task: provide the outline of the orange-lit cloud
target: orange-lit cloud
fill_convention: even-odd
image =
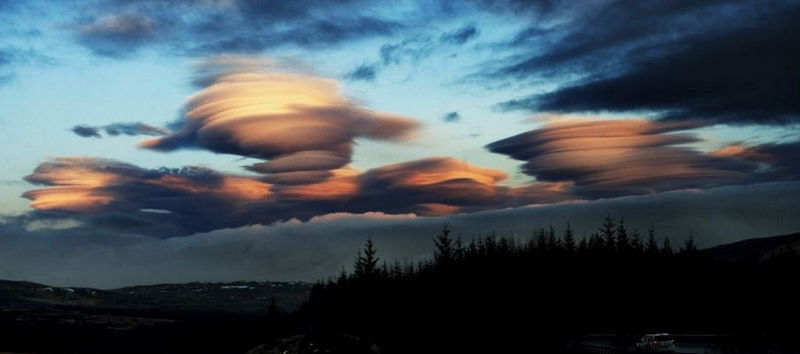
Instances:
[[[704,154],[683,144],[700,141],[693,133],[681,132],[696,126],[691,123],[664,123],[645,120],[609,120],[572,121],[550,124],[545,127],[489,144],[487,148],[494,152],[505,154],[524,162],[523,171],[541,181],[562,182],[571,182],[586,195],[617,195],[649,193],[676,189],[737,182],[746,178],[750,168],[736,161],[711,154]]]
[[[192,223],[203,224],[206,218],[220,219],[228,218],[253,204],[270,200],[273,194],[271,185],[253,178],[223,175],[204,168],[190,167],[179,169],[169,169],[149,170],[111,160],[84,158],[58,158],[41,164],[31,175],[26,177],[26,181],[46,186],[40,189],[28,191],[23,196],[31,200],[31,206],[38,210],[90,215],[105,215],[117,213],[128,214],[130,218],[138,218],[144,221],[161,219],[192,231]],[[153,213],[149,210],[158,210],[164,213]]]
[[[441,216],[456,213],[569,199],[567,189],[551,188],[560,184],[542,184],[514,189],[497,185],[507,177],[504,172],[475,166],[452,158],[436,157],[385,166],[363,172],[347,167],[332,170],[279,172],[261,177],[250,177],[229,175],[198,167],[150,170],[111,160],[84,158],[59,158],[42,164],[25,180],[45,187],[24,193],[35,210],[57,213],[100,227],[122,227],[129,231],[163,237],[171,237],[221,228],[293,220],[307,221],[325,215],[360,214],[393,218],[397,215],[412,215]],[[283,183],[270,183],[272,178],[287,178]]]
[[[341,169],[332,171],[331,177],[317,183],[283,186],[279,189],[279,197],[281,201],[335,201],[346,202],[358,194],[360,187],[357,178],[358,172],[351,169]]]
[[[364,185],[364,195],[373,195],[380,200],[386,200],[387,204],[393,204],[418,205],[420,213],[442,214],[443,211],[454,212],[458,207],[476,205],[487,205],[497,202],[501,191],[497,184],[508,176],[501,171],[477,167],[453,158],[441,157],[434,157],[386,166],[367,171],[361,178]]]
[[[248,60],[245,67],[236,67],[242,60],[214,60],[214,77],[207,79],[207,86],[189,98],[184,109],[185,113],[180,123],[182,127],[171,134],[141,142],[140,147],[162,151],[170,151],[186,147],[200,147],[214,152],[231,154],[267,160],[249,167],[253,171],[266,174],[274,174],[304,171],[330,171],[344,167],[350,162],[354,139],[359,138],[387,141],[400,141],[410,138],[419,125],[415,120],[371,111],[342,96],[335,81],[309,75],[271,71],[258,71],[253,62]],[[274,183],[291,182],[276,177]],[[225,64],[232,66],[226,69]]]

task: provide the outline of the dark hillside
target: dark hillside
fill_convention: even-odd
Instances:
[[[652,229],[645,239],[607,218],[603,226],[588,239],[576,244],[569,229],[562,232],[542,229],[529,241],[493,236],[463,242],[449,237],[447,227],[434,240],[434,260],[414,265],[379,265],[378,246],[369,241],[356,259],[354,274],[341,274],[338,279],[316,286],[304,311],[310,324],[308,335],[320,346],[347,338],[357,338],[387,353],[449,352],[556,353],[564,351],[568,340],[596,332],[638,335],[645,333],[711,333],[781,337],[795,335],[787,325],[800,316],[800,310],[795,304],[800,292],[792,281],[800,271],[800,257],[784,245],[795,241],[793,237],[771,238],[759,240],[759,249],[782,250],[760,262],[718,261],[708,252],[698,250],[690,238],[676,249],[670,246],[668,238],[657,238]],[[737,247],[728,252],[751,252],[753,247]],[[337,353],[337,344],[330,344],[326,349]],[[376,352],[365,345],[362,352]]]
[[[0,351],[38,353],[199,353],[244,352],[267,339],[281,337],[295,332],[297,326],[284,314],[296,310],[308,295],[310,284],[303,283],[255,282],[167,284],[108,290],[56,287],[26,282],[0,281],[0,301],[2,308],[0,315],[0,331],[3,335]],[[47,340],[32,340],[32,338],[47,338]]]
[[[779,254],[783,249],[790,248],[796,252],[800,252],[800,233],[796,233],[787,235],[749,239],[737,242],[704,249],[703,252],[709,255],[719,262],[728,262],[732,263],[746,261],[754,261],[758,262],[766,260],[770,257]]]

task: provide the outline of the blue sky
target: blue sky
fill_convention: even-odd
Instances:
[[[643,229],[655,223],[678,241],[694,229],[701,244],[708,246],[749,237],[795,232],[800,226],[793,216],[800,208],[798,150],[800,57],[797,1],[620,2],[518,1],[414,1],[388,4],[368,1],[94,0],[69,3],[52,1],[0,2],[0,127],[3,133],[0,178],[1,236],[8,249],[25,249],[24,263],[7,262],[0,277],[102,286],[155,281],[314,278],[339,270],[366,236],[377,238],[392,224],[434,235],[439,224],[460,219],[465,236],[497,230],[523,234],[548,223],[578,223],[589,233],[606,213],[624,217]],[[315,228],[356,228],[355,236],[334,235],[325,263],[312,271],[294,253],[317,242],[288,239],[300,233],[319,235]],[[160,255],[198,271],[142,276],[134,265],[162,244],[192,244],[198,255],[189,256],[182,247]],[[428,237],[416,237],[406,246],[386,246],[387,258],[420,258],[430,247]],[[283,265],[260,274],[240,264],[269,254],[280,254]],[[700,199],[715,194],[707,209],[693,211],[704,218],[690,218],[674,198]],[[720,195],[747,200],[747,209],[723,212]],[[247,254],[220,253],[255,241],[272,244]],[[100,277],[89,270],[114,263],[125,270]],[[222,275],[209,270],[222,263],[236,270]],[[121,250],[124,260],[109,256],[108,249]],[[197,268],[202,256],[207,254],[209,266]],[[678,227],[670,219],[686,221]]]

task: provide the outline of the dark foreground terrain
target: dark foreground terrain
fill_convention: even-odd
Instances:
[[[254,282],[170,284],[133,287],[111,290],[57,287],[25,282],[0,281],[0,332],[2,336],[0,352],[47,353],[243,353],[270,338],[283,334],[278,327],[286,327],[280,314],[296,311],[308,295],[311,285],[306,283]]]
[[[645,238],[608,218],[599,232],[577,243],[568,227],[562,232],[542,229],[527,242],[495,235],[467,240],[452,239],[446,226],[434,239],[433,259],[415,264],[388,264],[379,260],[380,248],[369,239],[354,261],[352,274],[343,272],[334,279],[319,284],[265,282],[167,284],[107,290],[56,287],[24,282],[0,281],[0,353],[148,354],[157,353],[228,354],[407,353],[631,353],[635,340],[645,333],[673,332],[680,341],[676,353],[800,354],[795,323],[800,316],[796,280],[800,270],[800,234],[755,239],[703,250],[697,249],[690,240],[675,249],[651,230]]]

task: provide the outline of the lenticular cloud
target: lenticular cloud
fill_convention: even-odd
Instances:
[[[266,174],[274,174],[307,171],[331,171],[346,166],[350,161],[355,138],[361,138],[386,141],[399,141],[409,138],[418,126],[417,122],[411,119],[371,111],[360,106],[340,95],[335,81],[307,75],[281,72],[261,72],[249,69],[224,71],[207,82],[207,86],[190,98],[185,106],[180,128],[171,134],[142,142],[141,147],[161,151],[171,151],[183,148],[201,148],[216,152],[256,158],[268,161],[250,166],[253,171]],[[270,178],[275,183],[282,178]]]

